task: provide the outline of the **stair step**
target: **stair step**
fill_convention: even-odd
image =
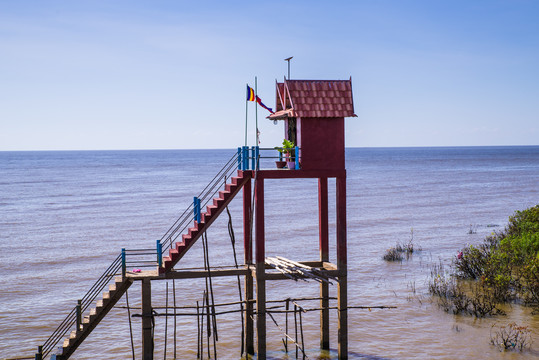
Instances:
[[[242,179],[242,177],[232,177],[231,179],[231,183],[234,185],[238,185],[239,183]]]
[[[208,221],[210,218],[209,214],[206,212],[204,213],[202,213],[201,216],[201,220],[204,222],[208,222]]]
[[[214,198],[213,201],[213,205],[217,206],[221,206],[224,202],[224,199],[220,198]]]
[[[216,210],[218,209],[218,207],[213,205],[208,205],[206,209],[207,209],[207,211],[206,213],[208,218],[214,215]]]
[[[238,185],[232,184],[226,184],[225,187],[225,191],[228,191],[232,193],[232,192],[238,188]]]
[[[219,198],[224,199],[222,200],[227,200],[228,198],[231,194],[231,192],[229,191],[219,191]]]
[[[182,237],[182,242],[185,244],[189,244],[192,239],[191,235],[187,234],[183,234]],[[179,241],[177,244],[176,242],[176,246],[177,248],[179,243],[180,245],[180,243]]]
[[[189,228],[188,233],[188,234],[192,239],[194,236],[194,235],[198,234],[199,230],[198,227],[192,227],[194,228]]]
[[[73,339],[77,337],[77,332],[78,331],[74,330],[70,333],[69,338],[69,339]]]

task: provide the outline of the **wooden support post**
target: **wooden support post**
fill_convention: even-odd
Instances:
[[[319,240],[320,262],[329,262],[329,242],[328,209],[328,179],[324,177],[319,179]],[[320,349],[325,350],[330,350],[329,320],[329,284],[326,282],[321,282],[320,285],[320,337]]]
[[[42,346],[38,346],[38,351],[35,355],[35,360],[43,360],[42,353],[43,353],[42,348],[43,348]]]
[[[147,278],[143,278],[141,282],[142,313],[142,352],[143,350],[142,359],[145,360],[153,360],[153,352],[152,325],[152,315],[151,292],[151,280]]]
[[[348,336],[347,301],[347,246],[346,223],[346,173],[336,178],[336,210],[337,254],[337,268],[339,276],[337,302],[338,312],[338,359],[343,360],[348,358]]]
[[[256,285],[257,323],[257,359],[262,360],[266,360],[266,302],[265,271],[265,244],[264,193],[264,178],[257,178],[255,185],[255,212],[256,216],[255,221],[256,226],[255,231],[256,248],[255,252],[256,276]]]
[[[82,306],[82,300],[79,299],[77,302],[76,311],[76,330],[77,332],[81,331],[82,315],[82,310],[81,312]]]
[[[252,247],[251,230],[252,228],[251,223],[252,217],[251,210],[251,203],[252,199],[251,194],[251,179],[244,184],[243,189],[243,222],[244,244],[244,256],[245,264],[252,264]]]
[[[245,298],[246,304],[245,309],[245,350],[246,354],[254,355],[254,322],[253,318],[254,314],[253,309],[253,288],[254,290],[253,277],[251,271],[247,271],[245,277]],[[251,193],[251,179],[245,183],[243,190],[243,222],[244,244],[244,262],[247,266],[253,262],[252,254],[251,219],[252,221],[251,206],[251,202],[252,198]]]

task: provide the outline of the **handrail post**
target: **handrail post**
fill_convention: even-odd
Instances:
[[[243,156],[242,154],[243,160],[243,169],[244,171],[249,169],[249,164],[248,159],[249,161],[249,156],[248,152],[249,150],[248,146],[244,146],[243,149]]]
[[[157,259],[158,267],[161,268],[162,266],[162,245],[160,240],[156,240]]]
[[[42,358],[43,350],[43,346],[38,346],[38,351],[35,355],[35,360],[42,360],[43,356]]]
[[[76,311],[76,332],[78,332],[80,331],[82,312],[81,313],[82,304],[82,300],[78,300],[77,302]]]
[[[243,170],[241,164],[242,164],[242,160],[241,147],[238,147],[237,153],[238,165],[238,170]]]
[[[279,153],[279,161],[283,161],[283,158],[282,151],[278,151]]]
[[[251,149],[252,159],[251,164],[252,170],[254,170],[256,169],[255,165],[256,159],[256,149],[255,151],[256,146],[253,146]]]
[[[258,146],[256,146],[255,149],[256,166],[257,167],[253,167],[253,170],[259,170],[259,166],[260,166],[259,162],[260,156],[260,147]]]
[[[299,165],[299,147],[297,146],[295,146],[295,169],[298,170],[299,170],[300,166]]]
[[[122,248],[121,256],[122,264],[122,281],[125,278],[126,274],[126,252],[125,248]]]
[[[195,222],[197,219],[197,197],[194,197],[193,200],[193,216],[194,214],[193,218]]]
[[[200,223],[201,219],[201,208],[200,210],[201,204],[200,200],[198,197],[194,197],[194,220],[198,223]]]

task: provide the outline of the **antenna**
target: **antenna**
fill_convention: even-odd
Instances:
[[[290,80],[290,60],[294,57],[293,56],[289,57],[283,60],[286,61],[288,62],[288,80]]]

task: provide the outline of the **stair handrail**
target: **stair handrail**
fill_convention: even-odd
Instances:
[[[237,163],[236,165],[238,154],[234,155],[221,170],[201,193],[198,197],[201,203],[201,209],[206,207],[209,202],[213,199],[218,192],[221,187],[222,186],[226,185],[227,180],[232,177],[232,175],[237,168]]]
[[[72,327],[81,323],[82,314],[94,303],[96,299],[115,276],[122,274],[122,278],[125,278],[125,272],[126,260],[125,256],[126,250],[124,249],[109,266],[77,304],[64,319],[39,349],[40,358],[46,358],[60,341],[66,337]],[[232,156],[200,193],[197,200],[204,205],[199,205],[201,209],[206,206],[219,190],[222,185],[226,185],[227,179],[231,178],[234,171],[241,168],[241,161],[248,165],[249,161],[259,157],[258,153],[259,147],[252,147],[253,156],[249,156],[249,147],[244,147]],[[193,211],[194,205],[191,203],[158,242],[158,252],[164,253],[171,247],[173,242],[184,232],[189,224],[194,218]],[[141,249],[145,251],[150,249]]]
[[[51,352],[58,343],[60,341],[65,338],[71,328],[77,324],[77,318],[78,314],[82,315],[89,306],[94,303],[97,297],[109,283],[111,278],[114,278],[122,268],[122,255],[120,253],[107,269],[84,296],[81,300],[80,311],[78,305],[74,307],[52,334],[44,343],[42,347],[40,347],[43,360]]]
[[[183,234],[195,218],[193,210],[195,205],[192,202],[174,223],[165,233],[160,239],[162,246],[161,250],[163,254],[170,249],[177,238]],[[221,181],[230,177],[234,170],[238,168],[237,164],[242,155],[239,151],[233,155],[199,194],[198,198],[202,204],[200,208],[204,208],[210,200],[209,195],[218,192],[215,189],[218,184],[222,184]]]

